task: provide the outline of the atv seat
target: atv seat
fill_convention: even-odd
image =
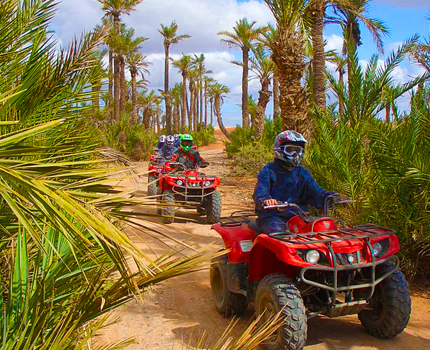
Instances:
[[[263,233],[258,226],[257,222],[255,221],[257,220],[252,220],[248,222],[248,227],[257,235],[261,234],[262,233]]]

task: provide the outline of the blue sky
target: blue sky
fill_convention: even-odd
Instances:
[[[235,125],[241,122],[240,101],[241,68],[228,63],[234,59],[240,59],[240,52],[220,43],[217,33],[222,30],[231,30],[237,20],[246,17],[250,20],[256,20],[259,26],[273,20],[270,12],[262,0],[144,0],[133,14],[124,18],[125,24],[136,29],[136,35],[151,38],[142,46],[142,51],[153,64],[150,70],[152,74],[146,78],[150,81],[150,89],[160,89],[163,85],[163,49],[161,36],[157,32],[160,23],[168,24],[175,19],[179,26],[179,33],[192,34],[192,38],[174,46],[171,50],[175,59],[182,53],[205,53],[208,68],[214,71],[213,77],[229,87],[231,91],[223,107],[223,116],[226,125]],[[369,17],[382,19],[390,30],[390,36],[383,39],[387,54],[398,46],[401,42],[417,33],[425,37],[430,37],[430,21],[425,18],[430,14],[430,0],[373,0],[369,8]],[[99,22],[102,15],[99,3],[95,0],[63,0],[60,4],[52,25],[60,44],[66,46],[74,36],[78,36],[84,31],[89,31]],[[372,54],[377,51],[369,32],[361,25],[363,45],[359,49],[360,59],[364,62],[369,60]],[[340,29],[335,25],[326,25],[325,32],[328,49],[340,49],[342,44]],[[406,61],[395,73],[395,79],[399,82],[404,82],[420,73],[418,67]],[[258,81],[254,80],[250,82],[250,93],[257,99],[259,87]],[[180,82],[181,78],[176,69],[171,69],[171,83]],[[271,104],[266,113],[272,114]]]

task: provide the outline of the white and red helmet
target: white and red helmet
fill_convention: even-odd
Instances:
[[[174,136],[170,135],[169,134],[166,138],[166,145],[170,147],[173,147],[175,141]]]
[[[275,157],[283,162],[288,166],[295,167],[299,165],[303,157],[304,153],[304,149],[307,142],[303,135],[295,131],[288,130],[280,133],[275,139],[274,149]]]

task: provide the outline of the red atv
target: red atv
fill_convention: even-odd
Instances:
[[[148,196],[154,196],[157,194],[158,182],[159,175],[165,170],[165,165],[167,161],[164,157],[158,157],[158,155],[152,154],[150,157],[150,161],[148,169]],[[176,161],[178,155],[174,154],[171,161]]]
[[[210,276],[213,299],[219,312],[226,315],[243,313],[250,302],[254,301],[256,315],[262,315],[263,321],[269,314],[282,312],[286,322],[264,346],[268,349],[303,349],[307,338],[307,319],[318,314],[333,317],[357,314],[362,324],[371,335],[380,338],[391,338],[402,332],[408,323],[411,311],[411,300],[407,281],[399,268],[399,258],[395,255],[399,250],[399,242],[396,233],[389,229],[370,224],[347,228],[339,220],[328,216],[329,204],[324,211],[324,217],[311,217],[294,204],[280,203],[265,209],[281,209],[292,210],[296,215],[289,220],[286,231],[269,235],[259,232],[256,221],[251,220],[253,215],[238,212],[212,226],[223,238],[226,249],[230,250],[228,254],[212,261]]]
[[[205,175],[197,170],[209,166],[206,162],[198,164],[195,169],[186,169],[182,163],[172,163],[166,162],[163,173],[159,178],[158,186],[159,186],[158,192],[164,205],[157,210],[163,217],[163,223],[173,223],[175,216],[175,212],[179,204],[182,206],[190,208],[196,208],[200,215],[206,215],[208,223],[212,224],[219,221],[222,209],[221,196],[217,189],[220,184],[219,178],[215,176]]]

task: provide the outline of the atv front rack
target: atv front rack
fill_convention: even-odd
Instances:
[[[179,180],[172,181],[176,184],[172,186],[172,190],[174,194],[179,196],[184,197],[184,201],[196,202],[197,201],[203,201],[204,198],[211,195],[215,187],[213,187],[213,183],[216,180],[205,180],[209,178],[216,179],[216,176],[206,175],[191,176],[187,175],[180,175],[181,181],[183,182],[182,186],[176,183]],[[204,186],[204,181],[211,181],[212,183],[210,186]],[[190,182],[186,181],[190,178],[200,182]]]
[[[300,234],[289,232],[289,231],[270,234],[270,237],[279,240],[286,242],[290,244],[301,245],[316,244],[320,243],[325,244],[340,241],[358,239],[368,239],[374,237],[379,237],[393,235],[397,235],[394,230],[371,224],[367,224],[363,225],[358,225],[352,228],[341,228],[336,230],[320,232],[298,233]],[[340,234],[344,236],[337,236]],[[322,239],[319,237],[326,237]]]

